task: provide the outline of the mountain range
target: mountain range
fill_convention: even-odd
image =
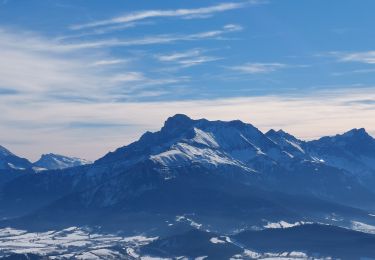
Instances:
[[[51,153],[42,155],[39,160],[33,163],[24,158],[22,158],[14,154],[4,147],[0,145],[0,171],[11,170],[9,169],[18,170],[28,170],[33,169],[34,171],[49,170],[64,169],[83,165],[92,163],[87,160],[74,157],[69,157],[61,155]]]
[[[280,256],[284,253],[300,252],[301,259],[312,257],[325,257],[358,259],[362,257],[375,257],[374,235],[375,229],[375,140],[363,128],[350,130],[346,133],[310,141],[303,141],[281,130],[273,130],[263,133],[254,126],[237,120],[227,122],[202,119],[194,120],[185,115],[178,114],[167,119],[160,131],[144,133],[139,140],[109,153],[92,163],[79,159],[47,154],[34,164],[11,153],[4,148],[0,148],[0,228],[45,232],[49,230],[64,230],[71,227],[86,227],[97,231],[128,236],[140,235],[157,238],[146,244],[134,244],[129,250],[118,244],[110,250],[130,259],[139,259],[146,256],[168,258],[184,256],[189,259],[204,256],[208,259],[260,259],[269,253]],[[327,238],[325,245],[320,238]]]

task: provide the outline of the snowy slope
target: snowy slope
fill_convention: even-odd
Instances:
[[[210,167],[216,167],[228,165],[236,166],[253,172],[255,163],[261,163],[271,165],[290,160],[290,156],[281,150],[279,146],[273,142],[259,130],[250,124],[246,124],[240,121],[232,121],[228,122],[218,121],[209,121],[204,119],[194,120],[184,115],[176,115],[167,119],[162,129],[158,132],[152,133],[148,132],[141,137],[140,140],[129,145],[118,149],[114,152],[108,154],[95,163],[102,164],[115,163],[125,165],[134,164],[143,160],[150,160],[164,167],[172,167],[183,166],[195,163],[201,164]]]

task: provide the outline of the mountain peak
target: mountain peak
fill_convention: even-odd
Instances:
[[[162,129],[163,130],[172,130],[172,131],[176,129],[186,128],[190,126],[195,121],[186,115],[182,114],[177,114],[171,117],[170,117],[165,121],[164,126]]]
[[[268,137],[268,135],[273,135],[277,134],[277,131],[273,129],[271,129],[265,133]]]
[[[49,154],[43,154],[40,159],[36,162],[35,161],[34,166],[47,169],[61,169],[79,166],[87,164],[91,163],[90,162],[83,159],[73,157],[69,157],[57,154],[51,153],[47,153]]]
[[[265,135],[270,138],[280,137],[282,138],[294,140],[298,140],[297,138],[281,129],[277,130],[277,131],[273,129],[270,129]]]
[[[166,120],[165,124],[178,123],[185,123],[193,121],[191,118],[184,114],[175,114],[175,115],[170,117]]]
[[[280,129],[276,132],[283,135],[290,135],[288,133],[281,129]]]
[[[329,149],[333,156],[337,156],[338,153],[345,154],[349,153],[356,154],[356,156],[363,155],[371,157],[374,153],[375,149],[375,139],[367,133],[364,128],[355,128],[342,134],[338,134],[334,136],[329,136],[323,137],[315,141],[310,142],[313,146],[317,147],[321,150],[325,150]]]
[[[341,136],[345,137],[370,137],[370,136],[364,128],[355,128],[346,132]]]

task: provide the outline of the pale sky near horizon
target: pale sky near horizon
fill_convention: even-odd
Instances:
[[[254,125],[263,131],[281,128],[302,139],[312,139],[362,127],[375,136],[375,33],[373,29],[375,2],[370,0],[356,1],[260,0],[206,1],[190,0],[173,1],[119,0],[0,0],[0,144],[19,155],[35,161],[42,153],[51,152],[94,160],[110,151],[134,141],[147,130],[157,131],[167,118],[177,113],[183,113],[195,118],[230,120],[240,119]]]

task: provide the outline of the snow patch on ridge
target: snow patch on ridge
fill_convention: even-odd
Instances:
[[[375,226],[367,224],[357,221],[352,221],[352,227],[350,227],[354,230],[362,232],[371,234],[375,234]]]
[[[295,142],[285,139],[286,142],[298,150],[302,153],[305,154],[305,152],[300,145]]]
[[[217,237],[214,237],[210,239],[210,242],[214,244],[223,244],[227,242]]]
[[[216,148],[220,147],[219,146],[219,145],[216,141],[212,133],[208,133],[201,130],[197,128],[194,128],[195,136],[192,140],[197,143],[205,145],[209,147]]]
[[[231,165],[236,165],[242,167],[244,166],[241,163],[229,157],[223,153],[209,148],[200,148],[184,143],[178,143],[172,146],[170,150],[163,152],[159,154],[150,156],[150,159],[163,165],[164,166],[177,166],[188,165],[192,162],[198,162],[203,164],[216,166],[224,164]]]
[[[309,222],[301,222],[289,223],[285,221],[280,221],[278,222],[269,222],[263,227],[266,228],[272,229],[281,228],[289,228],[306,224],[312,224]]]

